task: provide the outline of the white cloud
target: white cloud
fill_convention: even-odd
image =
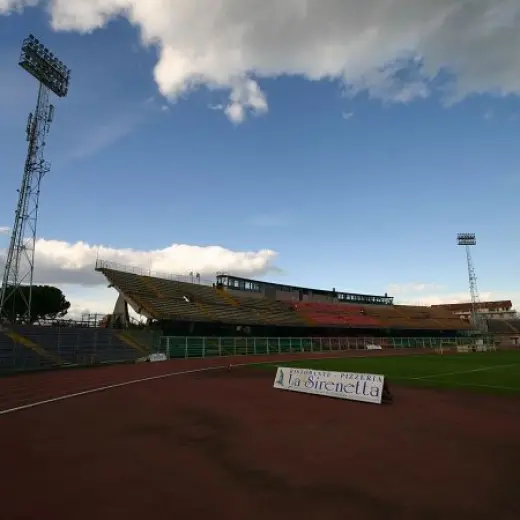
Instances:
[[[262,114],[268,111],[267,101],[265,94],[261,91],[257,83],[250,79],[241,78],[234,81],[233,83],[228,106],[226,107],[225,112],[231,121],[237,124],[243,122],[246,116],[246,111],[248,110],[256,114]]]
[[[441,88],[447,101],[454,102],[474,93],[520,94],[520,30],[520,2],[516,0],[374,0],[362,2],[355,0],[151,0],[41,0],[40,4],[48,6],[54,30],[88,32],[105,26],[114,17],[123,16],[140,29],[143,44],[157,46],[159,59],[153,73],[161,94],[173,100],[201,84],[213,89],[228,89],[231,95],[224,112],[236,123],[243,121],[248,113],[266,113],[267,99],[256,81],[262,78],[296,74],[312,80],[339,79],[350,93],[366,91],[374,98],[405,103],[428,96],[433,90]],[[0,12],[35,3],[30,0],[0,0]],[[438,85],[440,74],[453,80],[449,85]]]
[[[352,112],[344,112],[343,114],[342,112],[342,117],[344,120],[348,120],[352,118],[354,115],[354,113]]]
[[[173,244],[162,249],[147,251],[140,251],[132,249],[118,249],[105,246],[91,245],[81,241],[74,243],[56,240],[39,239],[36,244],[35,276],[37,283],[66,284],[89,286],[105,285],[104,279],[93,269],[97,258],[154,272],[174,274],[185,276],[191,271],[200,273],[202,278],[214,279],[216,271],[224,271],[238,275],[249,276],[257,276],[277,269],[272,264],[278,254],[272,250],[246,251],[234,251],[218,246],[199,246],[180,244]],[[5,263],[5,251],[0,251],[0,270]]]
[[[92,314],[98,314],[103,315],[112,313],[117,297],[117,291],[105,287],[88,290],[83,289],[79,294],[73,291],[67,285],[61,288],[66,296],[71,303],[67,316],[68,319],[80,319],[83,315]]]
[[[201,278],[214,281],[216,272],[222,271],[238,275],[254,277],[279,270],[273,264],[277,256],[276,252],[267,249],[256,251],[234,251],[218,246],[197,246],[181,244],[173,244],[162,249],[143,251],[131,249],[118,249],[105,246],[90,245],[84,242],[69,243],[64,241],[40,239],[36,242],[35,283],[47,283],[59,286],[72,304],[71,315],[77,316],[83,313],[102,313],[111,312],[117,295],[113,289],[107,289],[107,281],[102,275],[94,270],[96,258],[158,274],[186,276],[191,272],[201,273]],[[0,272],[3,272],[6,250],[0,250]]]
[[[20,12],[24,7],[29,7],[34,6],[38,4],[40,0],[0,0],[0,14],[6,14],[8,15],[16,12]]]
[[[0,236],[4,235],[8,235],[10,231],[10,228],[5,226],[0,226]]]

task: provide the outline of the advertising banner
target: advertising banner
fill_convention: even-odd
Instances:
[[[336,372],[288,367],[278,367],[273,387],[277,389],[292,391],[358,401],[376,404],[381,404],[383,399],[384,375],[344,372]]]

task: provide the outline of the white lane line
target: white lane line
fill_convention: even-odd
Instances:
[[[101,392],[112,389],[149,381],[161,379],[169,377],[200,372],[225,368],[225,366],[215,366],[213,367],[206,367],[199,369],[195,369],[169,373],[132,380],[120,383],[117,383],[94,388],[79,392],[67,394],[44,400],[34,402],[3,410],[0,410],[0,415],[4,415],[15,412],[51,403],[65,400],[81,396]]]
[[[37,407],[43,405],[57,402],[96,393],[140,383],[177,376],[204,372],[213,370],[226,369],[231,365],[225,364],[210,367],[165,373],[160,375],[141,378],[119,383],[112,384],[94,388],[79,392],[67,394],[6,409],[0,411],[0,416]],[[259,365],[276,365],[282,363],[287,363],[294,364],[301,360],[304,361],[326,359],[348,359],[367,358],[390,357],[394,356],[399,357],[399,354],[393,354],[389,352],[379,356],[363,354],[365,355],[345,356],[347,355],[322,357],[320,356],[304,357],[294,360],[278,360],[260,361],[247,363],[230,364],[234,367],[239,367]],[[421,353],[413,353],[403,357],[419,356],[426,355]],[[351,349],[343,352],[351,352],[362,351],[366,349]],[[396,352],[402,352],[399,348]],[[327,354],[325,351],[319,354]]]
[[[461,375],[480,372],[516,366],[519,364],[514,362],[513,364],[497,365],[468,370],[432,374],[424,376],[406,378],[409,379],[416,380],[420,380],[432,378],[436,378],[454,375]]]
[[[82,391],[63,395],[10,408],[2,410],[0,410],[0,416],[44,405],[90,394],[98,393],[112,389],[123,387],[135,384],[177,376],[197,373],[214,370],[227,369],[231,365],[225,364],[208,367],[166,373],[159,375],[136,379],[124,382],[111,384]],[[249,363],[230,364],[234,367],[240,367],[264,364],[293,363],[300,360],[274,361],[261,361]],[[343,355],[341,356],[328,356],[320,359],[336,359],[347,358],[351,359],[365,357],[374,357],[369,355],[355,356],[350,357]],[[321,358],[314,356],[310,358],[301,357],[301,360],[317,360]]]

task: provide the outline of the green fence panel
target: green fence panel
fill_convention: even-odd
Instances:
[[[350,349],[365,349],[368,344],[380,344],[387,348],[403,349],[412,348],[429,348],[433,349],[442,346],[447,348],[469,343],[467,338],[392,338],[308,338],[252,337],[197,337],[163,336],[157,343],[156,351],[163,352],[170,358],[194,358],[228,356],[254,356],[282,354],[343,351]]]

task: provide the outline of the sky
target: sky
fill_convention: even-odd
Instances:
[[[25,127],[36,100],[37,82],[17,65],[22,40],[31,32],[72,69],[69,96],[52,100],[57,108],[45,151],[52,168],[42,184],[36,252],[35,282],[58,285],[72,303],[72,316],[87,312],[110,312],[117,296],[94,267],[96,258],[158,272],[185,275],[192,271],[211,281],[217,271],[282,283],[369,294],[390,294],[400,303],[432,304],[468,301],[469,291],[465,251],[455,243],[458,232],[475,232],[478,241],[472,252],[481,299],[510,299],[519,306],[520,166],[520,3],[516,0],[172,0],[0,0],[0,270],[4,262],[26,152]]]

